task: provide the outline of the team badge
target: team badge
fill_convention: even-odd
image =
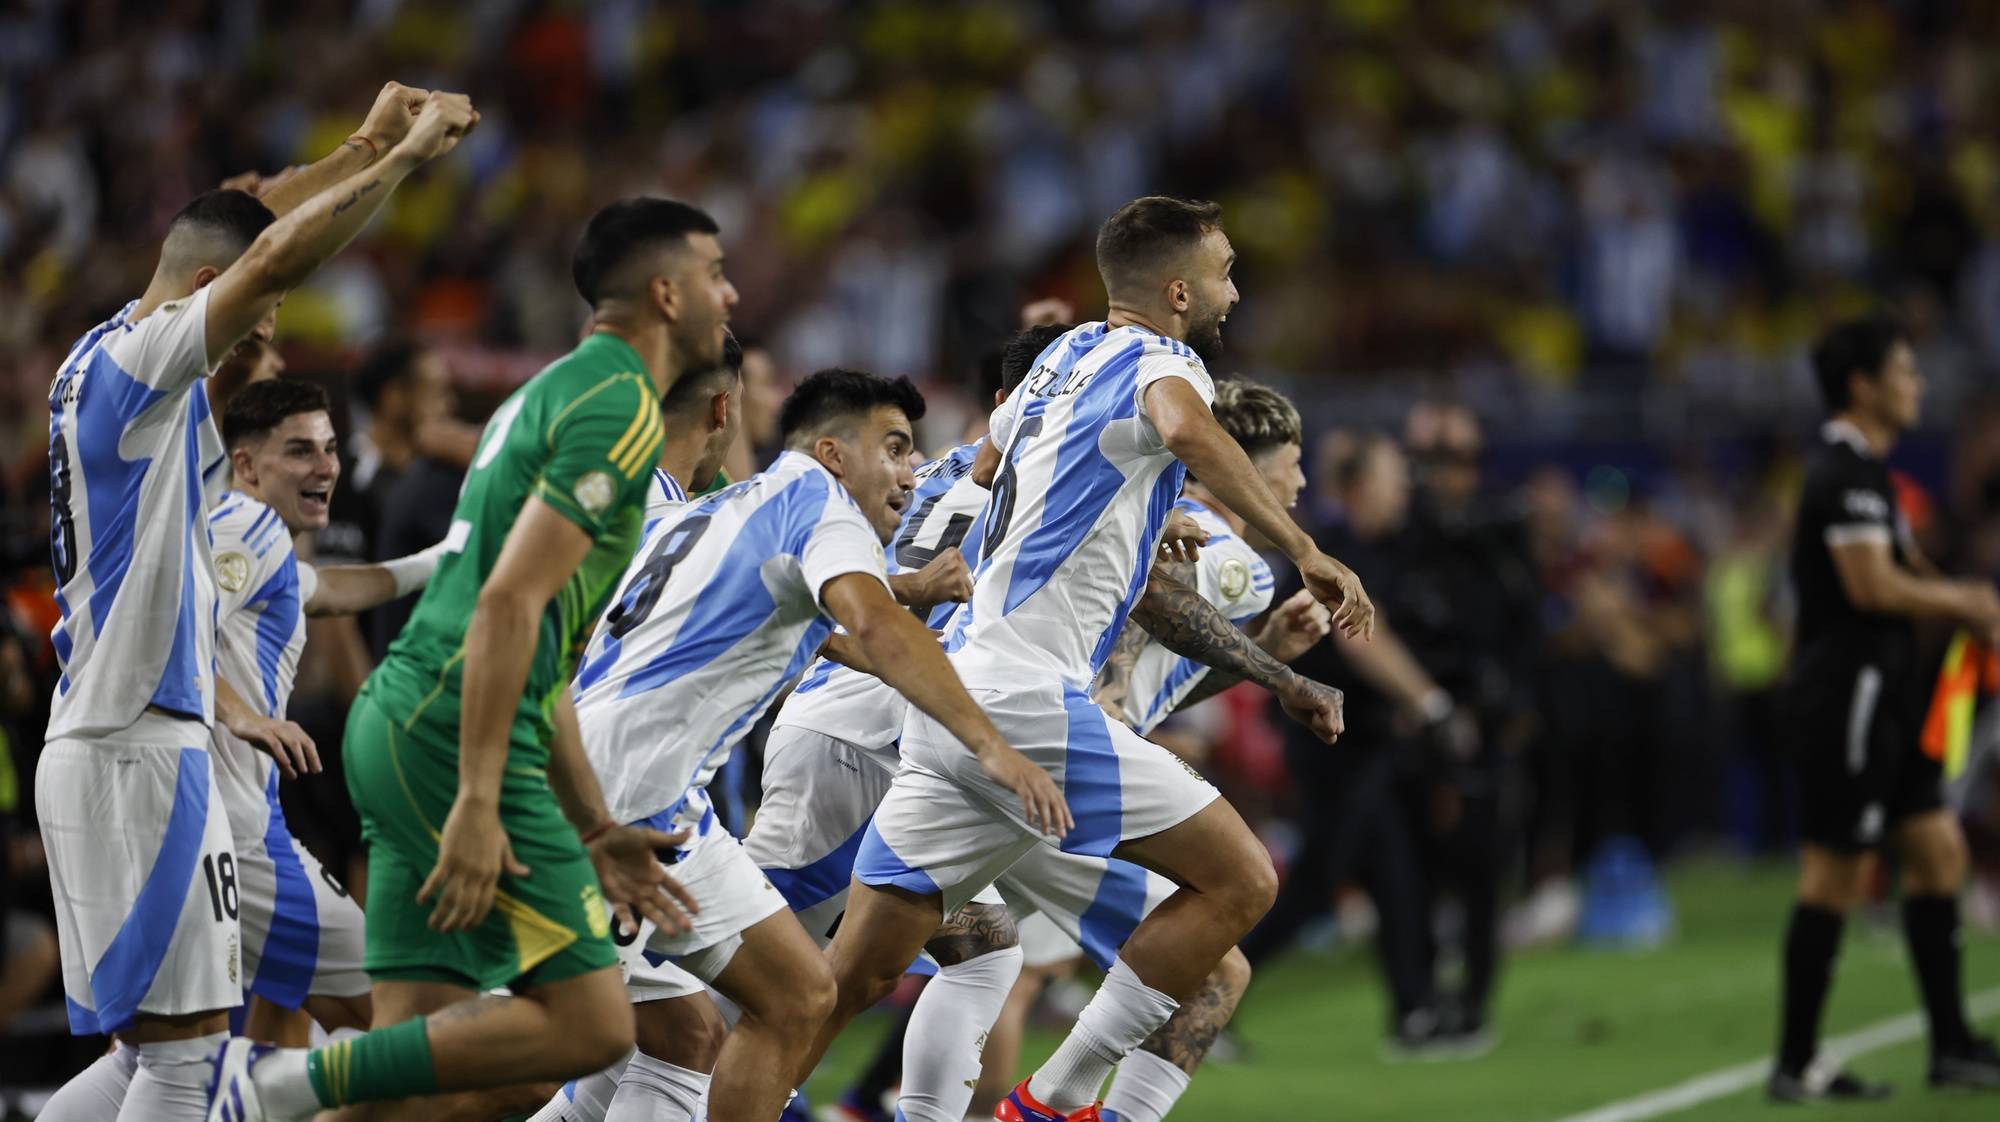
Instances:
[[[1251,575],[1247,565],[1242,561],[1235,559],[1228,559],[1221,565],[1219,576],[1220,591],[1226,599],[1233,601],[1242,597],[1249,588],[1251,581]]]
[[[574,498],[583,509],[593,515],[601,514],[609,508],[615,497],[615,487],[610,476],[603,471],[595,471],[586,474],[579,479],[573,489]]]
[[[219,584],[225,590],[231,593],[241,592],[247,584],[250,576],[250,565],[246,556],[237,552],[227,552],[216,557],[215,562]]]
[[[598,886],[594,884],[582,886],[581,893],[581,900],[589,930],[594,937],[601,938],[609,936],[611,929],[610,919]]]

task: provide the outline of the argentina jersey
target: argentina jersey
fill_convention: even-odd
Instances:
[[[306,636],[304,607],[317,583],[312,568],[297,561],[291,535],[275,509],[240,492],[231,490],[216,505],[209,519],[218,591],[217,669],[249,706],[264,717],[284,717]],[[216,779],[236,837],[262,837],[276,797],[276,773],[271,759],[217,723],[211,732]]]
[[[969,476],[984,440],[958,447],[916,470],[916,488],[901,518],[890,556],[890,573],[921,570],[947,549],[960,548],[969,567],[976,567],[988,492]],[[878,761],[892,771],[896,765],[893,746],[903,726],[908,702],[900,694],[876,677],[821,658],[779,709],[773,726],[799,726],[878,755]],[[944,629],[960,605],[949,602],[933,607],[926,623],[934,630]]]
[[[1186,475],[1144,411],[1144,390],[1166,377],[1187,380],[1206,403],[1213,400],[1213,381],[1188,346],[1135,326],[1111,328],[1100,322],[1080,325],[1051,343],[1021,386],[993,415],[993,439],[1006,450],[991,493],[972,600],[957,613],[950,642],[961,677],[973,684],[1056,678],[1078,690],[1087,689],[1109,654],[1143,585],[1163,528]]]
[[[50,389],[51,556],[60,618],[51,638],[61,670],[46,734],[49,739],[110,733],[132,725],[149,705],[204,724],[212,719],[216,596],[206,519],[207,505],[227,482],[226,457],[202,382],[213,369],[206,348],[207,287],[132,321],[134,302],[78,340],[64,360]]]
[[[1241,629],[1271,606],[1275,581],[1269,565],[1219,516],[1195,500],[1183,498],[1175,508],[1190,515],[1210,536],[1194,565],[1196,590]],[[1150,732],[1174,710],[1208,672],[1208,667],[1171,651],[1150,639],[1134,661],[1122,716],[1129,725],[1142,734]]]
[[[787,451],[765,472],[663,516],[650,528],[588,645],[573,687],[586,752],[601,781],[610,810],[620,821],[679,821],[707,833],[714,821],[703,787],[781,688],[806,668],[834,627],[821,610],[820,591],[829,580],[853,572],[886,581],[885,558],[876,534],[837,480],[811,456]]]
[[[689,496],[685,489],[673,476],[662,468],[654,467],[652,479],[648,486],[645,503],[646,528],[650,529],[654,521],[669,511],[689,501]]]

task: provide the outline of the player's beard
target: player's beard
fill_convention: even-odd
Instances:
[[[1191,322],[1186,342],[1205,363],[1213,363],[1221,358],[1223,350],[1221,324],[1227,309],[1206,309],[1204,315]]]

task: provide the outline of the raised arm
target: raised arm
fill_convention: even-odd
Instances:
[[[342,248],[363,228],[395,187],[415,169],[449,151],[477,122],[478,116],[464,95],[433,92],[428,95],[405,137],[377,161],[338,180],[309,197],[265,230],[239,259],[216,278],[208,298],[206,337],[208,355],[221,356],[268,316],[287,292],[301,283]]]
[[[280,219],[309,199],[376,162],[406,137],[416,116],[431,91],[391,82],[384,84],[362,126],[330,154],[313,163],[268,180],[258,197]]]
[[[1022,800],[1029,825],[1056,836],[1066,835],[1075,824],[1061,793],[1050,776],[1009,745],[965,689],[932,633],[896,601],[878,578],[859,572],[843,574],[827,581],[820,595],[825,609],[841,625],[873,671],[921,711],[939,721],[973,753],[988,776],[1016,793]]]
[[[356,614],[421,590],[427,583],[444,551],[443,544],[439,543],[412,555],[376,564],[311,567],[301,562],[302,575],[310,568],[313,587],[305,599],[304,612],[311,617]]]
[[[1217,421],[1192,384],[1183,378],[1166,376],[1144,390],[1147,414],[1170,451],[1212,492],[1291,559],[1314,596],[1334,610],[1334,624],[1347,635],[1371,635],[1374,609],[1359,579],[1346,566],[1322,553],[1279,504],[1246,454]]]

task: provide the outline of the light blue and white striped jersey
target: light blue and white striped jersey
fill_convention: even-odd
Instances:
[[[648,524],[667,511],[688,502],[690,497],[684,487],[670,473],[657,466],[653,470],[653,477],[647,489],[645,514]]]
[[[960,548],[969,566],[977,567],[988,491],[970,478],[971,468],[985,442],[985,438],[952,450],[916,470],[916,488],[901,518],[890,559],[890,573],[920,570],[945,549]],[[874,676],[820,658],[780,708],[773,724],[801,726],[877,755],[879,762],[892,771],[896,766],[895,742],[900,737],[908,704],[901,694]],[[933,607],[927,625],[934,629],[945,628],[960,605],[950,602]]]
[[[50,392],[51,549],[60,619],[51,637],[61,670],[46,734],[49,739],[110,733],[132,725],[149,705],[205,723],[212,721],[216,594],[206,512],[227,482],[226,455],[202,383],[213,368],[206,350],[207,287],[187,298],[164,304],[136,322],[129,319],[136,301],[77,341],[60,366]]]
[[[1112,649],[1142,588],[1165,523],[1180,492],[1186,469],[1169,451],[1144,409],[1144,390],[1166,377],[1186,380],[1207,403],[1213,400],[1213,381],[1187,345],[1130,325],[1111,329],[1100,322],[1079,325],[1045,348],[1022,386],[993,414],[993,438],[1006,452],[994,482],[972,601],[958,612],[949,644],[961,677],[971,686],[1002,688],[1017,681],[1057,679],[1086,691]]]
[[[573,685],[584,745],[612,812],[620,821],[678,821],[707,832],[714,822],[703,787],[781,688],[806,668],[834,627],[821,608],[820,591],[828,581],[847,573],[865,573],[887,584],[884,551],[875,532],[836,478],[810,456],[787,451],[765,472],[665,514],[649,529],[587,648]]]
[[[1275,582],[1271,568],[1218,514],[1192,499],[1182,498],[1175,508],[1190,515],[1210,536],[1195,564],[1195,585],[1200,594],[1240,628],[1270,608]],[[1210,669],[1206,665],[1184,657],[1149,639],[1134,663],[1122,715],[1126,723],[1142,734],[1152,731],[1192,691]]]
[[[318,583],[313,568],[296,558],[291,534],[275,510],[257,499],[232,489],[216,504],[209,518],[219,596],[217,669],[244,701],[263,717],[283,717],[286,712],[306,634],[305,606]],[[217,783],[236,838],[264,838],[270,808],[269,793],[274,768],[270,758],[216,723],[210,737]]]

